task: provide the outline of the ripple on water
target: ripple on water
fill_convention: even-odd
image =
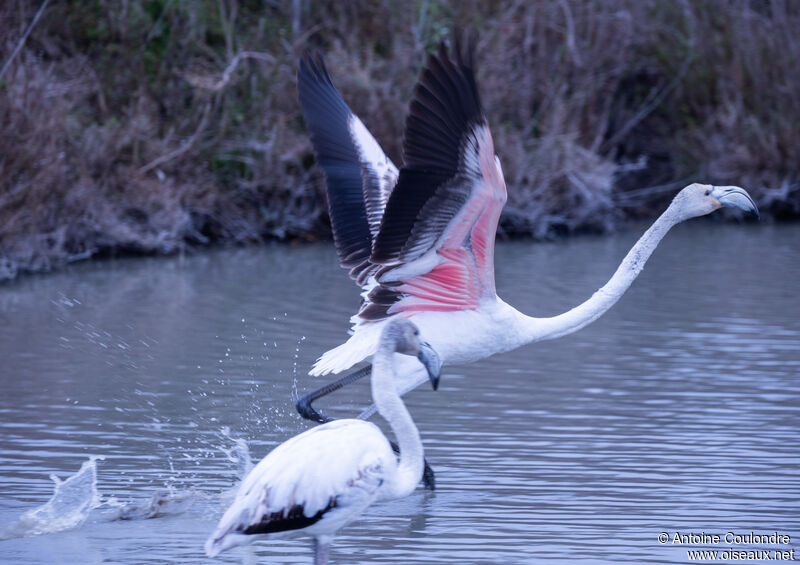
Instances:
[[[407,397],[438,479],[435,494],[419,490],[406,500],[375,506],[337,537],[331,561],[354,563],[554,563],[687,563],[685,548],[661,546],[655,538],[661,531],[781,531],[800,541],[800,354],[796,281],[800,279],[800,228],[699,225],[682,226],[669,236],[630,291],[607,315],[575,335],[528,347],[465,367],[445,368],[439,392],[416,391]],[[357,290],[337,266],[331,247],[312,245],[202,254],[177,260],[109,261],[9,284],[1,297],[0,354],[6,379],[0,379],[0,473],[3,477],[0,523],[11,524],[27,511],[47,505],[55,490],[47,474],[77,469],[91,452],[107,456],[95,472],[105,505],[79,527],[56,534],[3,540],[4,563],[202,563],[202,546],[252,456],[258,460],[278,443],[308,427],[294,414],[292,397],[328,381],[304,375],[318,354],[346,339],[347,319],[358,304]],[[497,248],[498,288],[507,302],[535,315],[555,314],[577,304],[602,284],[635,238],[631,233],[601,239],[583,238],[552,244],[502,243]],[[268,542],[223,557],[226,561],[310,563],[308,541],[295,538]],[[352,415],[369,394],[364,382],[350,400],[340,397],[327,403],[337,415]],[[151,520],[103,520],[117,512]],[[729,261],[731,245],[738,249],[741,260]]]

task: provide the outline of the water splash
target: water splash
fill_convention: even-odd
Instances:
[[[243,438],[236,438],[232,437],[230,428],[224,427],[220,432],[223,437],[235,443],[230,449],[221,448],[228,458],[228,460],[236,465],[238,479],[241,480],[248,474],[253,467],[253,463],[251,457],[248,444]]]
[[[64,480],[59,479],[56,475],[50,475],[55,484],[53,496],[47,503],[26,512],[16,521],[0,532],[0,539],[6,539],[57,532],[76,528],[85,522],[91,510],[99,506],[100,496],[97,487],[97,472],[96,461],[104,456],[92,456],[88,461],[84,462],[78,471]]]
[[[254,466],[251,458],[248,443],[242,438],[236,438],[232,437],[230,428],[225,427],[220,430],[220,434],[226,439],[233,442],[233,446],[229,448],[219,447],[226,455],[229,461],[236,465],[236,480],[232,487],[220,493],[219,498],[221,506],[226,507],[232,503],[239,488],[243,480]]]
[[[299,398],[298,394],[297,379],[297,368],[298,360],[301,348],[301,344],[306,340],[306,336],[301,336],[299,340],[295,343],[295,351],[293,356],[292,375],[293,376],[292,383],[292,398],[295,402]]]
[[[155,492],[147,502],[120,503],[115,500],[106,501],[105,505],[109,507],[110,511],[106,512],[103,517],[104,521],[127,520],[138,520],[158,518],[166,516],[173,516],[184,512],[189,509],[200,496],[198,492],[193,489],[175,491],[169,490]]]

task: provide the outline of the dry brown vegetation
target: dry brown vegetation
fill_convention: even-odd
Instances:
[[[663,2],[656,0],[437,2],[194,0],[52,0],[31,29],[42,2],[14,0],[0,4],[0,278],[11,278],[20,270],[41,270],[82,257],[123,252],[169,252],[208,242],[256,242],[268,238],[314,238],[328,234],[322,185],[296,101],[294,72],[299,55],[309,47],[321,50],[343,95],[398,164],[406,104],[426,54],[457,27],[478,29],[478,79],[509,187],[509,200],[500,229],[539,237],[578,230],[608,230],[624,217],[652,215],[677,188],[692,180],[746,185],[763,209],[782,219],[800,215],[800,3],[783,0],[748,0]]]

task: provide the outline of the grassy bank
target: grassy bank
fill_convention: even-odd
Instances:
[[[296,101],[294,73],[299,55],[310,46],[324,52],[338,88],[398,164],[406,105],[425,55],[456,26],[479,29],[478,82],[510,189],[501,231],[542,237],[579,230],[607,230],[626,218],[654,215],[678,188],[694,180],[746,186],[764,211],[782,220],[800,215],[800,3],[787,1],[663,2],[654,0],[443,2],[167,0],[53,0],[47,3],[13,0],[0,6],[0,279],[86,257],[124,252],[162,253],[215,242],[257,242],[269,238],[311,239],[329,236],[322,183]]]

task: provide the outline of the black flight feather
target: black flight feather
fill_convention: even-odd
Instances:
[[[406,123],[404,146],[404,165],[399,174],[398,182],[387,203],[380,230],[375,239],[370,259],[372,263],[390,265],[416,258],[430,249],[470,196],[471,184],[458,176],[464,171],[461,162],[467,139],[478,125],[485,123],[473,71],[474,45],[472,40],[464,51],[456,37],[453,60],[442,42],[437,55],[430,55],[414,93]]]
[[[301,109],[311,136],[318,163],[325,173],[328,187],[328,204],[334,238],[342,267],[351,269],[351,277],[356,278],[368,265],[372,241],[364,199],[362,171],[358,150],[351,136],[348,122],[352,113],[334,86],[321,57],[307,54],[301,60],[298,73],[298,92]]]
[[[293,530],[304,528],[313,524],[320,520],[328,511],[336,507],[336,498],[331,498],[327,506],[316,513],[312,516],[306,517],[304,513],[304,507],[301,505],[292,506],[286,513],[279,511],[264,515],[260,521],[243,529],[241,533],[249,535],[262,534]]]

